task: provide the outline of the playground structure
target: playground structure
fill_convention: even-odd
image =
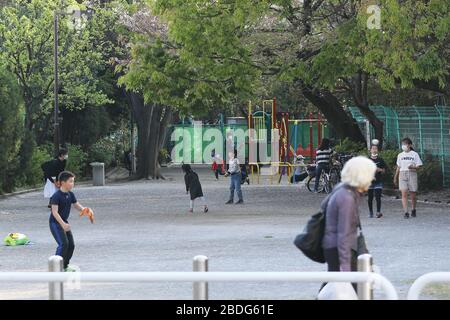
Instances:
[[[275,176],[278,176],[278,183],[280,183],[283,175],[287,175],[289,183],[297,165],[293,163],[297,155],[302,155],[310,161],[315,157],[316,150],[322,139],[326,134],[326,122],[318,112],[317,118],[313,118],[313,113],[309,113],[309,119],[289,119],[289,112],[277,112],[277,100],[274,98],[270,100],[263,100],[261,108],[253,107],[251,101],[249,101],[248,108],[248,128],[251,129],[249,137],[249,141],[258,142],[265,141],[267,146],[271,145],[273,130],[278,130],[279,136],[279,146],[278,155],[270,159],[278,159],[278,161],[258,161],[249,162],[252,181],[255,182],[255,168],[257,177],[256,182],[260,183],[261,167],[265,165],[270,165],[270,172],[268,173],[272,184]],[[314,131],[314,125],[318,125],[316,131],[317,135],[315,140]],[[308,145],[304,147],[305,141],[309,141]],[[268,151],[272,152],[272,148],[268,146]],[[306,131],[310,137],[306,137]]]
[[[282,177],[286,174],[289,184],[295,169],[300,165],[294,164],[297,155],[303,155],[307,162],[315,158],[316,150],[323,137],[327,137],[329,133],[327,122],[320,114],[315,115],[311,112],[308,117],[301,119],[290,119],[289,112],[278,111],[280,106],[276,98],[263,100],[261,105],[252,105],[252,101],[248,101],[248,115],[246,119],[237,117],[229,118],[227,123],[222,115],[216,124],[203,124],[201,130],[195,130],[194,122],[174,125],[172,129],[181,129],[192,139],[185,143],[183,136],[183,150],[180,158],[184,161],[195,160],[195,154],[203,154],[211,141],[206,133],[210,129],[217,129],[222,133],[223,139],[222,143],[223,147],[221,156],[226,157],[226,138],[230,131],[253,129],[248,131],[249,135],[245,143],[245,161],[249,166],[252,183],[259,183],[261,174],[270,178],[271,185],[276,181],[281,182]],[[278,154],[272,157],[272,129],[278,129],[279,143]],[[256,142],[258,159],[250,159],[249,152],[249,141]],[[271,160],[259,161],[259,149],[263,147],[267,148],[265,153]],[[204,142],[202,137],[208,137]],[[241,148],[242,144],[236,148]]]

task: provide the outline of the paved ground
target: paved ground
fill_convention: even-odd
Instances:
[[[228,193],[228,180],[214,181],[208,170],[198,170],[210,208],[209,214],[187,214],[188,198],[184,191],[183,176],[173,169],[166,169],[169,180],[157,182],[151,181],[109,185],[105,187],[78,187],[75,191],[81,203],[95,210],[97,222],[92,226],[85,217],[80,218],[74,213],[70,219],[77,247],[72,263],[80,266],[82,271],[191,271],[193,256],[200,254],[210,257],[210,271],[324,271],[326,266],[310,262],[293,246],[292,241],[311,214],[315,213],[323,196],[313,195],[300,186],[276,185],[245,185],[243,189],[246,202],[244,206],[224,206]],[[412,280],[428,271],[450,271],[450,217],[448,207],[428,204],[419,204],[418,219],[403,220],[400,201],[384,198],[384,211],[386,217],[380,220],[367,218],[365,202],[361,207],[362,222],[369,248],[381,273],[390,279],[403,298]],[[55,252],[55,243],[49,231],[46,204],[40,193],[35,192],[0,200],[0,234],[2,238],[10,232],[26,233],[35,244],[21,247],[0,247],[0,271],[45,271],[48,257]],[[154,284],[82,284],[82,290],[66,290],[67,299],[191,299],[191,285],[182,283]],[[320,284],[286,283],[214,283],[209,285],[211,299],[313,299]],[[47,299],[47,284],[37,285],[3,283],[0,287],[0,299]]]

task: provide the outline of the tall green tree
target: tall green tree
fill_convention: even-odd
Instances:
[[[12,191],[15,185],[15,176],[17,172],[17,164],[16,159],[19,149],[20,138],[23,130],[22,107],[22,102],[18,85],[14,76],[0,66],[0,154],[0,193]]]
[[[53,20],[54,12],[68,13],[69,5],[76,5],[77,1],[65,0],[17,0],[12,4],[3,8],[0,13],[0,57],[6,68],[18,78],[25,107],[25,128],[30,132],[35,133],[36,122],[43,117],[48,116],[51,110],[53,99],[54,72],[53,63]],[[59,68],[60,86],[59,94],[62,106],[74,109],[83,109],[87,104],[94,105],[103,105],[111,102],[99,87],[97,72],[104,67],[105,62],[102,58],[102,44],[95,42],[96,34],[96,29],[88,26],[80,30],[71,30],[68,23],[68,15],[60,14],[59,34],[60,62]]]

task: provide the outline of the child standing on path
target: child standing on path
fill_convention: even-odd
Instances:
[[[58,245],[56,252],[56,255],[63,257],[64,269],[67,272],[72,272],[76,270],[69,266],[70,258],[71,260],[75,247],[71,227],[68,222],[68,220],[72,204],[77,210],[81,211],[85,209],[77,200],[73,192],[71,192],[74,186],[74,180],[75,176],[72,172],[64,171],[58,175],[58,180],[61,184],[60,189],[56,191],[50,199],[51,209],[51,213],[49,221],[51,232]]]
[[[405,214],[403,218],[408,219],[410,216],[408,210],[408,190],[410,194],[412,205],[411,217],[416,217],[416,208],[418,185],[417,168],[423,165],[419,155],[412,147],[412,141],[408,138],[404,138],[402,141],[402,148],[403,152],[400,153],[397,158],[397,167],[394,179],[394,183],[396,186],[398,181],[399,190],[402,192],[402,203]]]
[[[213,158],[212,169],[215,175],[216,180],[219,180],[219,175],[225,175],[224,162],[219,154],[215,154],[215,155]]]
[[[384,161],[378,154],[379,148],[378,150],[378,145],[372,145],[370,151],[370,159],[375,163],[377,167],[374,180],[369,188],[368,193],[369,218],[373,218],[373,199],[375,194],[376,203],[377,207],[377,212],[376,217],[380,219],[383,215],[381,212],[381,201],[382,191],[383,187],[382,176],[385,172],[386,165]]]
[[[206,204],[199,179],[197,174],[194,172],[189,164],[183,164],[182,169],[185,174],[184,178],[186,187],[186,193],[190,193],[191,200],[190,201],[190,207],[189,212],[192,213],[194,208],[194,203],[195,199],[199,198],[203,202],[204,206],[204,210],[205,214],[209,210]]]
[[[226,204],[234,204],[234,193],[236,190],[239,200],[235,204],[244,204],[243,197],[241,187],[241,179],[242,179],[240,166],[239,161],[237,157],[237,150],[229,152],[229,168],[225,176],[231,176],[230,187],[230,197]]]

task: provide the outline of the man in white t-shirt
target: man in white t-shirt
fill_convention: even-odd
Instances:
[[[412,141],[408,138],[404,138],[402,141],[402,151],[397,157],[397,167],[394,179],[394,183],[396,186],[398,181],[399,190],[402,192],[402,203],[405,214],[403,215],[407,220],[410,216],[408,210],[408,191],[410,194],[412,205],[411,217],[416,217],[416,207],[418,186],[417,169],[424,164],[420,158],[419,154],[412,149]]]

